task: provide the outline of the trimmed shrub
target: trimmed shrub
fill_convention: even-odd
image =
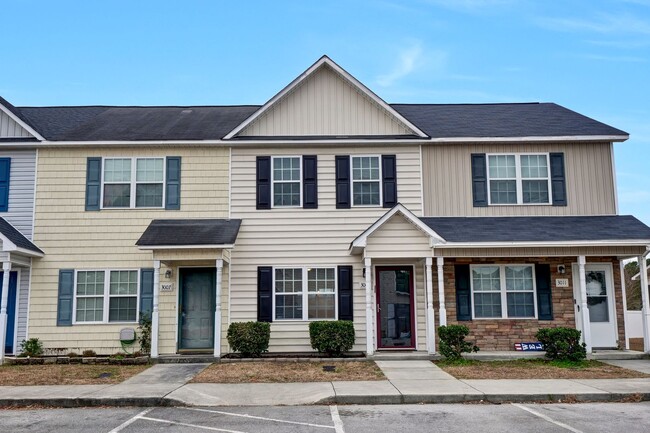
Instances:
[[[151,315],[147,313],[141,316],[138,329],[140,331],[137,339],[140,345],[140,351],[144,353],[149,354],[151,349],[151,345],[152,325]]]
[[[29,338],[31,339],[21,341],[21,355],[28,357],[38,357],[43,355],[43,346],[41,341],[37,338]]]
[[[469,327],[462,325],[448,325],[438,327],[439,339],[439,351],[447,360],[456,361],[463,359],[462,353],[478,352],[479,348],[472,343],[465,341],[465,337],[469,335]]]
[[[227,340],[233,351],[239,352],[246,357],[258,357],[263,353],[268,351],[270,336],[270,324],[266,322],[251,322],[235,322],[230,324],[227,334]]]
[[[542,328],[536,333],[536,337],[543,345],[546,352],[546,357],[552,360],[557,360],[577,362],[586,359],[586,345],[580,342],[581,332],[572,328],[558,327],[556,328]]]
[[[311,347],[321,353],[324,353],[330,356],[338,356],[351,350],[355,341],[355,331],[352,321],[314,321],[309,324],[309,328]]]
[[[82,352],[82,356],[85,357],[96,357],[97,355],[95,351],[91,349],[87,349]]]

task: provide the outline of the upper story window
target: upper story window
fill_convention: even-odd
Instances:
[[[336,319],[336,285],[335,268],[315,268],[297,267],[295,268],[274,268],[274,320],[297,320]]]
[[[536,318],[535,282],[533,265],[481,265],[479,266],[471,266],[471,285],[473,297],[473,317],[477,319],[482,318]]]
[[[273,207],[301,207],[301,157],[297,156],[289,157],[272,157],[272,169]]]
[[[165,167],[164,158],[104,158],[103,163],[102,187],[103,197],[102,203],[104,208],[163,208],[164,200]]]
[[[75,323],[87,323],[136,322],[138,314],[139,270],[94,270],[92,271],[77,271],[75,285],[75,316]]]
[[[352,206],[379,206],[381,203],[381,181],[380,156],[352,156]]]
[[[489,204],[550,204],[551,180],[549,174],[549,167],[548,154],[492,154],[487,156],[487,167],[489,198]]]

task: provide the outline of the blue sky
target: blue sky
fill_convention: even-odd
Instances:
[[[631,140],[615,146],[620,213],[633,214],[650,225],[650,0],[573,1],[462,0],[292,1],[61,1],[12,0],[2,2],[0,94],[16,105],[179,105],[262,104],[325,53],[390,103],[427,102],[431,103],[552,101],[630,132]]]

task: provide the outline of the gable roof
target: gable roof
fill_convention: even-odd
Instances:
[[[201,248],[228,247],[234,245],[238,234],[241,223],[241,219],[159,219],[153,220],[135,244],[142,249],[177,248]]]
[[[0,112],[4,112],[7,116],[19,125],[33,137],[27,137],[32,139],[42,140],[44,139],[40,133],[34,127],[22,114],[19,109],[15,107],[5,99],[0,96]]]
[[[25,254],[29,256],[42,257],[45,253],[35,245],[10,223],[0,216],[0,240],[2,240],[2,247],[3,251],[14,251]]]

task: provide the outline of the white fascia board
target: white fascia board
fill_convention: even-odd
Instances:
[[[533,136],[511,137],[450,137],[432,138],[427,141],[434,143],[454,143],[477,142],[536,142],[563,142],[570,141],[621,142],[629,139],[629,135],[588,135],[582,136],[578,135],[576,136]]]
[[[424,138],[428,136],[389,105],[368,88],[346,71],[338,65],[327,56],[323,56],[310,67],[291,82],[254,113],[224,137],[224,141],[231,139],[265,113],[272,106],[290,92],[322,66],[327,65],[358,89],[359,91],[367,96],[417,135]]]
[[[234,248],[234,244],[221,244],[219,245],[172,245],[142,246],[138,246],[138,249],[143,250],[165,250],[188,249],[230,249]]]
[[[0,109],[23,128],[31,134],[32,136],[41,141],[45,141],[45,138],[30,126],[17,116],[4,106],[5,105],[0,104]],[[10,138],[22,138],[20,137],[7,137]]]
[[[605,246],[637,246],[642,247],[648,245],[648,239],[644,240],[616,240],[582,241],[553,241],[531,242],[519,242],[515,241],[511,242],[450,242],[440,245],[436,245],[436,248],[482,248],[527,247],[582,247]]]

